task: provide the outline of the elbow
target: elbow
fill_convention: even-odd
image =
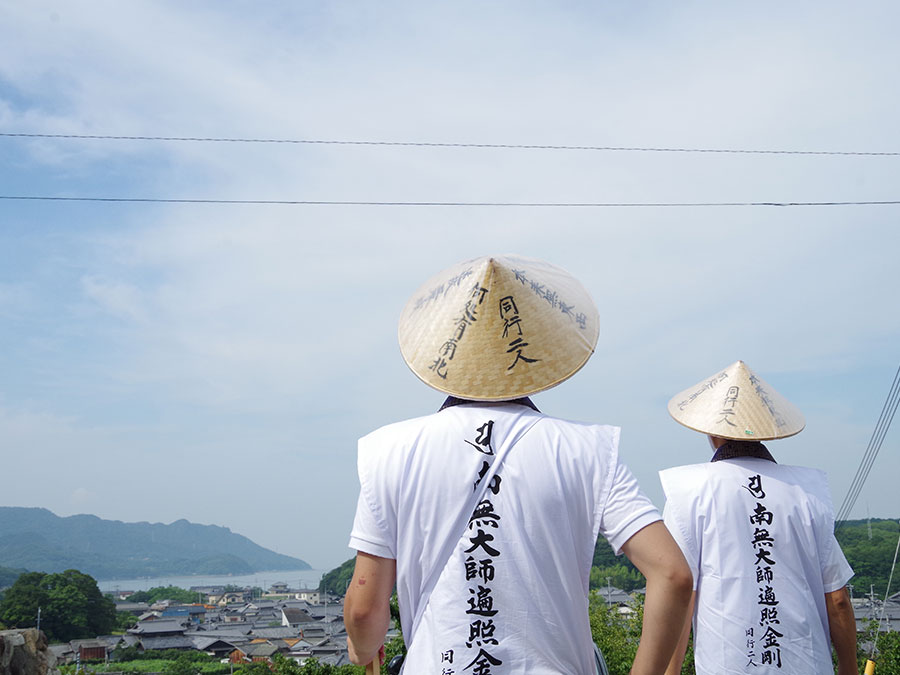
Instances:
[[[345,604],[344,620],[347,630],[351,635],[365,633],[378,628],[387,623],[389,615],[389,609],[386,603],[364,602],[357,601]]]
[[[355,628],[361,629],[373,624],[376,617],[376,613],[374,607],[367,605],[354,604],[350,610],[345,612],[344,619],[349,631]]]
[[[848,590],[845,587],[837,591],[826,594],[826,609],[830,622],[839,621],[843,618],[850,617],[854,617],[853,609]],[[854,626],[855,628],[855,619],[853,619]]]
[[[693,575],[686,563],[680,567],[676,574],[674,575],[673,582],[679,593],[683,594],[685,598],[689,598],[693,591]]]
[[[844,592],[839,592],[833,599],[833,605],[836,611],[841,612],[852,612],[852,604],[848,593]]]
[[[690,598],[693,590],[693,577],[690,569],[683,557],[679,556],[679,559],[672,562],[661,570],[659,576],[659,581],[667,586],[673,594],[682,597],[686,600]]]

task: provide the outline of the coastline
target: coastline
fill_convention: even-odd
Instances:
[[[326,570],[307,569],[309,570],[270,570],[238,575],[210,575],[206,574],[190,575],[171,575],[130,579],[113,579],[97,580],[98,587],[103,593],[123,591],[139,591],[162,586],[174,586],[187,589],[198,586],[223,586],[227,585],[259,587],[265,590],[274,583],[283,582],[294,588],[317,588],[322,577]]]

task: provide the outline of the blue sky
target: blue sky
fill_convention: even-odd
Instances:
[[[781,461],[819,466],[828,472],[836,504],[844,499],[900,361],[898,206],[609,208],[394,207],[111,203],[0,200],[0,451],[6,474],[2,505],[43,506],[61,515],[85,512],[116,520],[168,522],[181,518],[230,527],[263,545],[328,569],[352,555],[345,545],[356,500],[355,440],[376,426],[434,410],[442,400],[407,371],[396,345],[396,321],[407,298],[432,274],[464,258],[510,252],[547,259],[577,275],[594,297],[603,316],[597,354],[576,377],[536,399],[549,414],[622,425],[622,452],[650,497],[662,507],[657,469],[708,458],[706,441],[668,419],[665,405],[672,395],[741,358],[808,416],[804,433],[771,446]],[[303,139],[899,152],[900,92],[893,86],[900,49],[893,34],[900,10],[894,3],[642,3],[313,3],[0,1],[0,133]],[[712,202],[897,200],[899,157],[510,150],[457,148],[33,139],[0,137],[0,191],[3,195],[221,199],[518,202]],[[853,516],[897,517],[898,432],[889,433]]]

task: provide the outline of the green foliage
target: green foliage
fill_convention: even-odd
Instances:
[[[623,566],[632,571],[640,574],[636,567],[624,555],[616,556],[607,540],[601,535],[597,540],[594,551],[592,566],[596,567],[605,568]]]
[[[320,592],[329,592],[341,597],[345,595],[347,588],[352,577],[355,565],[355,558],[351,558],[338,567],[323,575],[319,587]]]
[[[117,662],[125,662],[134,661],[143,658],[142,653],[136,646],[125,646],[119,645],[112,651],[111,660]]]
[[[900,633],[896,632],[887,632],[879,634],[877,645],[877,651],[873,660],[876,662],[876,672],[880,675],[900,675]],[[868,654],[863,654],[860,663],[860,672],[862,672]]]
[[[606,539],[601,535],[595,545],[590,582],[590,589],[606,587],[607,583],[606,577],[610,577],[610,584],[627,592],[646,586],[646,580],[637,568],[624,556],[616,556]]]
[[[603,654],[611,675],[628,675],[639,643],[643,613],[643,599],[639,596],[632,607],[632,614],[622,614],[617,607],[607,605],[601,594],[595,591],[590,594],[589,615],[591,630],[594,642],[598,645]]]
[[[0,566],[0,589],[6,588],[12,586],[17,578],[24,573],[28,571],[23,568],[9,568]]]
[[[128,612],[117,612],[116,621],[114,631],[123,632],[123,633],[132,627],[138,621],[138,617]]]
[[[236,675],[272,675],[273,671],[266,662],[254,662],[241,665],[235,671]],[[288,673],[282,668],[282,675],[288,675]]]
[[[695,675],[693,640],[693,634],[691,634],[687,647],[681,670],[681,675]]]
[[[196,675],[199,671],[194,662],[189,658],[187,654],[180,654],[177,658],[166,665],[161,672],[165,675]]]
[[[854,596],[868,594],[873,587],[876,596],[883,597],[885,592],[897,543],[899,526],[897,520],[884,520],[872,519],[871,523],[872,539],[868,535],[868,521],[842,521],[836,531],[836,537],[848,561],[854,570],[855,576],[851,582],[854,587]]]
[[[91,666],[90,671],[100,673],[106,672],[133,675],[148,673],[165,673],[184,672],[199,673],[203,675],[223,675],[230,674],[231,664],[221,664],[217,659],[202,652],[171,650],[152,650],[142,654],[132,647],[114,651],[113,662],[106,664]],[[71,671],[67,672],[64,666],[62,675],[76,675]],[[116,660],[118,654],[124,657],[120,660]],[[267,675],[272,673],[267,670]]]
[[[0,620],[10,626],[22,628],[35,626],[39,607],[42,615],[41,627],[51,641],[67,641],[79,638],[88,638],[109,633],[116,625],[116,612],[114,603],[100,592],[94,579],[76,570],[67,570],[61,573],[51,574],[31,572],[20,575],[14,584],[6,593],[0,606]]]
[[[609,567],[592,567],[590,575],[590,588],[602,590],[606,588],[607,584],[625,591],[630,592],[637,588],[642,588],[647,584],[644,576],[633,567],[629,567],[618,563],[617,565]]]
[[[192,591],[173,586],[168,586],[164,587],[154,587],[146,591],[139,591],[129,596],[128,602],[142,602],[150,604],[165,600],[169,600],[176,603],[185,604],[191,604],[205,601],[206,597]]]
[[[315,658],[307,660],[302,666],[280,654],[275,654],[270,668],[267,664],[260,662],[242,665],[235,670],[235,675],[274,675],[313,675],[364,675],[364,667],[350,665],[336,666],[321,663]]]
[[[873,660],[876,664],[876,675],[900,675],[900,632],[884,632],[878,633],[878,622],[871,619],[865,632],[860,634],[857,644],[857,658],[859,666],[859,673],[863,672],[865,664],[872,650],[872,645],[877,633],[876,649]]]
[[[174,649],[167,649],[165,650],[148,650],[144,652],[141,658],[146,659],[169,660],[176,660],[183,658],[193,662],[201,663],[206,662],[217,662],[216,658],[203,652],[197,651],[186,651]]]
[[[401,635],[397,635],[386,642],[385,647],[384,667],[381,672],[386,673],[386,665],[389,664],[394,657],[400,655],[405,655],[407,651],[405,641]]]

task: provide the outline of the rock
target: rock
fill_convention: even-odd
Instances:
[[[56,662],[56,658],[48,648],[48,640],[42,631],[32,628],[28,629],[0,631],[0,675],[60,675]]]

